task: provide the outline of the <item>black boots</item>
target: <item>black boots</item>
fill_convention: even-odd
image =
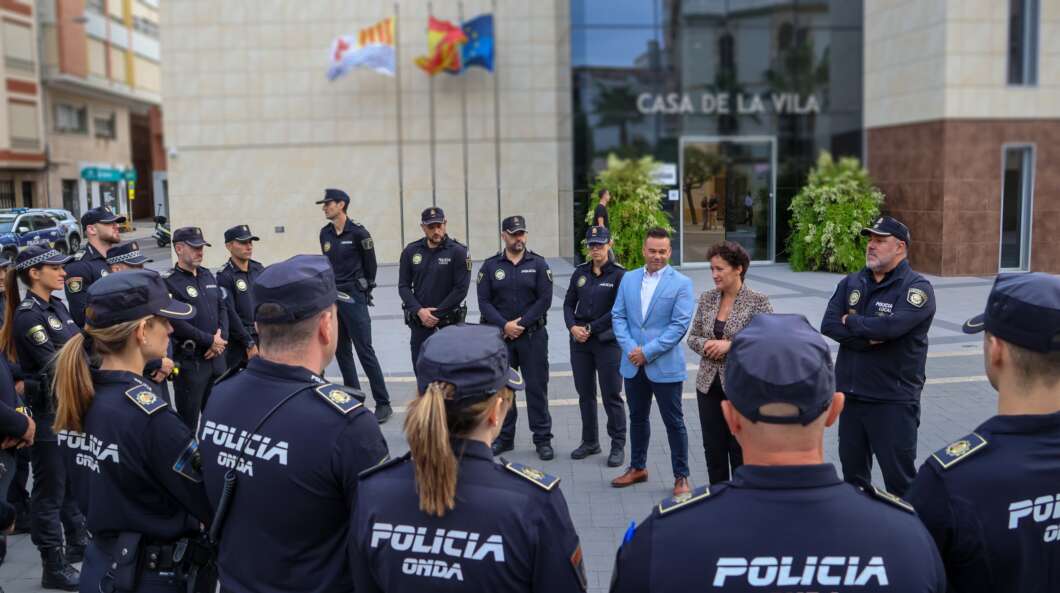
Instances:
[[[75,533],[66,537],[65,557],[68,564],[75,564],[83,561],[85,550],[88,543],[87,533],[83,528]]]
[[[62,548],[41,548],[42,564],[42,577],[41,586],[45,589],[55,589],[69,591],[78,591],[80,572],[66,561]]]

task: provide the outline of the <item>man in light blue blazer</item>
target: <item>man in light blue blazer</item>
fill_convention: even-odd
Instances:
[[[620,488],[646,481],[648,476],[646,466],[650,427],[649,418],[652,396],[656,398],[667,432],[675,481],[674,496],[690,492],[687,436],[681,404],[682,386],[687,374],[683,352],[678,346],[688,330],[694,311],[693,281],[668,266],[671,246],[669,233],[660,227],[649,230],[643,248],[645,266],[624,274],[612,311],[613,330],[624,354],[620,369],[624,381],[630,419],[631,465],[623,475],[612,481],[612,486]]]

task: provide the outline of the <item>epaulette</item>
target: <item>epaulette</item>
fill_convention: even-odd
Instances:
[[[246,362],[241,362],[228,369],[223,373],[213,382],[213,386],[216,386],[225,381],[237,375],[246,368]]]
[[[19,309],[24,310],[29,310],[33,308],[34,302],[31,297],[27,297],[19,304]]]
[[[578,268],[589,266],[591,266],[592,262],[591,260],[587,260],[587,261],[581,263],[576,266]]]
[[[73,256],[73,260],[75,261],[79,261],[85,256],[86,252],[84,249],[77,251]]]
[[[533,483],[539,487],[547,491],[551,491],[557,486],[560,481],[558,477],[552,476],[533,468],[517,462],[510,462],[502,458],[500,459],[504,468],[521,477]]]
[[[661,502],[658,506],[659,515],[664,516],[679,509],[704,501],[714,495],[716,496],[724,487],[724,485],[715,485],[713,492],[710,486],[704,485],[696,488],[689,492],[668,498]]]
[[[411,452],[408,452],[403,455],[395,458],[386,457],[376,465],[361,471],[358,475],[358,479],[362,480],[384,469],[395,466],[408,460],[411,458]]]
[[[883,502],[888,503],[910,513],[916,514],[915,508],[909,503],[895,495],[870,484],[870,485],[860,488],[867,494],[874,498]]]
[[[126,396],[142,410],[149,415],[154,413],[168,405],[165,401],[157,396],[147,385],[142,384],[138,384],[124,392]]]
[[[948,469],[957,463],[978,451],[986,447],[987,441],[977,433],[973,432],[939,450],[931,455],[939,464],[944,469]]]
[[[316,387],[314,391],[324,400],[341,413],[345,415],[363,406],[363,402],[340,387],[336,385],[328,383]]]
[[[161,273],[161,277],[165,279],[167,279],[173,275],[174,271],[172,268]]]

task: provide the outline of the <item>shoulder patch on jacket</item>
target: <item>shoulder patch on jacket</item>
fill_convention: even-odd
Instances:
[[[396,458],[386,457],[376,465],[361,471],[358,475],[358,479],[362,480],[384,469],[398,465],[411,459],[411,452],[408,452],[401,456]]]
[[[543,489],[547,491],[552,491],[561,480],[557,477],[547,474],[536,469],[517,462],[511,462],[501,459],[505,468],[518,476],[531,482]]]
[[[912,505],[899,497],[891,493],[870,484],[862,490],[872,497],[883,502],[890,504],[914,515],[916,511]]]
[[[33,308],[34,303],[33,298],[27,297],[20,303],[19,308],[22,310],[29,310]]]
[[[149,415],[154,413],[168,405],[165,401],[159,398],[147,385],[139,384],[125,391],[126,396],[143,411]]]
[[[986,447],[988,443],[983,437],[978,434],[973,432],[939,450],[931,455],[939,464],[944,469],[948,469],[954,465]]]
[[[675,496],[667,498],[658,505],[658,509],[660,516],[664,516],[674,511],[706,500],[721,490],[715,485],[715,492],[712,492],[709,486],[704,485],[696,488],[691,491]]]
[[[338,386],[329,383],[316,387],[314,390],[320,397],[341,413],[345,415],[363,406],[363,403],[354,396]]]
[[[74,262],[75,261],[80,261],[86,254],[85,250],[82,249],[75,253],[73,257]]]

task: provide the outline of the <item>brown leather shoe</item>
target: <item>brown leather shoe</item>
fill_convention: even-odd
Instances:
[[[691,489],[687,477],[677,477],[675,480],[675,485],[673,490],[673,494],[675,497],[686,493],[690,493]]]
[[[646,469],[639,469],[630,467],[624,474],[612,480],[611,485],[616,488],[621,488],[630,486],[637,483],[644,482],[648,479],[648,473]]]

